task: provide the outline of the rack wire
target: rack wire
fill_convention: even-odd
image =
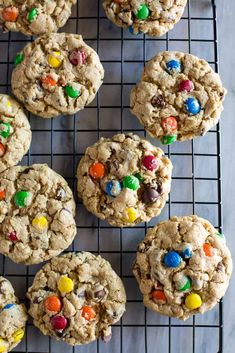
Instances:
[[[113,339],[106,345],[99,341],[83,347],[71,347],[43,336],[29,321],[25,339],[15,350],[16,352],[37,353],[71,352],[90,353],[150,353],[182,353],[223,353],[223,301],[212,311],[202,316],[195,317],[185,322],[160,316],[144,308],[137,285],[133,277],[131,269],[137,245],[144,236],[148,227],[153,226],[156,222],[174,215],[183,215],[195,213],[210,220],[222,232],[220,133],[220,126],[218,125],[205,136],[194,141],[175,144],[164,149],[174,164],[172,190],[169,201],[159,217],[146,224],[139,225],[134,228],[119,229],[97,219],[86,211],[78,199],[77,223],[78,235],[69,251],[85,250],[100,254],[111,262],[113,267],[121,276],[126,287],[128,299],[126,313],[121,321],[113,327]],[[129,111],[129,93],[132,86],[138,81],[145,62],[161,50],[176,50],[190,52],[206,59],[218,73],[218,66],[216,0],[189,0],[186,10],[180,22],[166,36],[159,38],[152,38],[144,35],[134,36],[127,31],[116,27],[104,16],[100,0],[81,0],[74,9],[73,14],[63,31],[82,34],[86,42],[96,49],[106,70],[105,82],[93,103],[83,111],[76,115],[52,120],[41,119],[29,116],[33,133],[33,142],[29,152],[21,164],[47,163],[66,178],[76,195],[76,166],[86,147],[97,140],[101,136],[111,136],[116,133],[132,131],[143,136],[147,135]],[[31,39],[19,34],[0,34],[0,93],[10,93],[11,71],[15,54]],[[33,279],[34,275],[41,265],[28,267],[13,264],[8,258],[0,257],[0,272],[12,281],[21,300],[25,301],[25,294]],[[156,145],[158,143],[147,136]]]

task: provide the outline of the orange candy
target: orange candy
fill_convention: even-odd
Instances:
[[[7,7],[3,10],[2,15],[5,21],[10,22],[15,22],[17,19],[19,14],[19,10],[16,7],[12,6],[11,7]]]
[[[6,150],[3,144],[1,142],[0,144],[0,157],[4,155],[5,154],[5,150]]]
[[[42,84],[46,86],[50,86],[52,87],[56,86],[57,82],[49,75],[47,75],[43,78],[42,79]]]
[[[60,312],[61,308],[61,303],[60,298],[54,295],[50,295],[52,296],[47,297],[44,302],[44,308],[49,311],[51,312],[55,312],[56,313]]]
[[[82,316],[87,320],[91,320],[95,318],[96,317],[96,313],[94,309],[92,307],[88,306],[84,306],[82,309]]]
[[[5,190],[0,190],[0,201],[4,200],[6,195]]]
[[[207,243],[204,243],[203,245],[203,249],[206,256],[211,257],[214,255],[214,250],[213,246]]]
[[[177,129],[177,121],[175,117],[169,116],[171,117],[167,117],[161,120],[163,121],[161,123],[164,130],[168,130],[173,131]]]
[[[103,164],[98,162],[94,163],[90,166],[89,171],[90,176],[95,179],[100,179],[104,177],[105,173],[105,168]]]
[[[155,290],[154,292],[153,290],[152,296],[153,300],[157,301],[161,301],[166,302],[167,300],[167,299],[163,291],[161,290]]]

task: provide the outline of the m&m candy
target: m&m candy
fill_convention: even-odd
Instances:
[[[56,80],[53,79],[51,75],[47,75],[42,78],[42,83],[43,87],[47,88],[54,87],[55,87],[57,83]]]
[[[105,167],[102,163],[96,162],[92,164],[89,169],[89,175],[94,179],[100,179],[104,177],[105,173]]]
[[[49,311],[51,312],[55,312],[56,313],[60,312],[62,306],[61,301],[58,296],[52,295],[48,297],[47,297],[44,302],[44,308]]]
[[[192,81],[188,80],[182,80],[184,81],[180,82],[178,89],[179,92],[188,92],[188,93],[192,91],[194,87]]]
[[[6,200],[5,199],[6,195],[5,190],[0,190],[0,201]]]
[[[179,60],[173,59],[169,61],[166,64],[167,71],[170,73],[181,72],[182,68],[181,62]]]
[[[125,221],[132,223],[134,223],[137,218],[138,218],[136,210],[132,207],[130,207],[126,209],[125,212],[126,214]]]
[[[168,136],[163,136],[161,140],[161,143],[164,145],[170,145],[176,141],[177,139],[177,135],[166,135]]]
[[[75,50],[71,52],[69,56],[69,60],[71,64],[75,66],[80,65],[81,65],[85,64],[86,60],[86,53],[84,51],[80,50]]]
[[[134,191],[138,189],[140,187],[140,183],[138,178],[134,176],[131,175],[129,176],[124,177],[123,182],[123,184],[122,182],[124,188],[126,188],[130,189]]]
[[[4,145],[1,143],[0,144],[0,157],[2,157],[5,153],[6,150]]]
[[[164,302],[164,304],[167,300],[166,296],[164,292],[165,291],[160,290],[156,290],[152,292],[152,297],[153,301],[157,303],[162,302]]]
[[[176,118],[172,116],[164,118],[163,118],[161,122],[161,124],[164,130],[169,131],[175,131],[177,128],[178,123],[177,122]]]
[[[22,53],[18,53],[15,58],[14,61],[14,65],[16,66],[20,64],[24,59],[24,54]]]
[[[3,310],[7,310],[15,306],[15,304],[13,304],[9,303],[11,304],[6,304],[3,308]]]
[[[32,196],[31,193],[25,190],[21,190],[21,191],[16,192],[14,196],[14,201],[15,205],[21,208],[29,206],[32,200]]]
[[[22,329],[20,329],[15,332],[14,333],[12,336],[14,341],[14,343],[16,343],[22,340],[24,336],[25,331]]]
[[[208,257],[212,257],[214,254],[214,249],[212,245],[208,243],[204,243],[203,245],[203,249],[206,256]]]
[[[44,216],[38,216],[40,217],[35,217],[32,222],[32,224],[36,229],[42,231],[40,230],[44,230],[47,229],[48,225],[48,222],[46,217]]]
[[[8,138],[10,134],[11,130],[11,125],[8,123],[1,122],[0,125],[0,136],[2,136],[4,138]]]
[[[182,260],[180,256],[177,252],[173,251],[170,251],[166,254],[165,255],[163,259],[163,262],[165,266],[171,268],[175,268],[179,266]]]
[[[180,254],[183,259],[187,259],[191,258],[192,254],[192,248],[190,244],[184,244],[181,249],[181,250]]]
[[[5,21],[10,22],[16,22],[17,19],[19,15],[19,11],[16,7],[12,6],[11,6],[4,8],[2,12],[2,16]]]
[[[54,330],[59,331],[63,332],[62,331],[67,327],[68,322],[66,318],[67,317],[65,317],[61,315],[57,315],[57,316],[52,317],[50,323],[51,321],[51,324]]]
[[[141,4],[139,10],[138,8],[138,12],[136,14],[136,18],[142,20],[144,20],[148,18],[149,16],[150,11],[149,10],[148,6],[145,4]]]
[[[106,185],[106,189],[105,189],[107,194],[112,197],[114,197],[118,196],[121,192],[122,188],[121,183],[117,180],[111,180],[113,181],[109,181]]]
[[[51,52],[53,53],[49,54],[47,60],[49,65],[54,68],[58,68],[62,65],[62,61],[60,57],[61,53],[59,52]]]
[[[158,192],[155,188],[151,187],[149,187],[145,189],[142,195],[142,201],[147,204],[149,203],[153,203],[157,201],[159,197],[160,196]]]
[[[63,293],[70,293],[74,288],[74,284],[72,279],[66,276],[61,276],[58,281],[57,285],[60,292]]]
[[[197,293],[193,293],[189,295],[188,295],[185,300],[185,305],[188,309],[193,310],[198,309],[202,304],[202,300],[200,296],[201,295],[195,294]]]
[[[191,282],[190,278],[182,274],[181,274],[177,280],[175,284],[176,284],[176,287],[179,291],[184,292],[188,291],[191,287]]]
[[[36,8],[32,8],[29,12],[27,16],[27,20],[30,22],[32,22],[37,18],[38,14],[38,10]]]
[[[89,321],[95,318],[96,317],[96,313],[94,309],[92,307],[88,306],[84,306],[82,309],[82,315],[85,319]]]
[[[65,90],[65,94],[69,97],[75,99],[79,97],[80,95],[80,91],[76,89],[75,89],[70,85],[66,85],[64,89]]]
[[[201,110],[201,105],[199,101],[195,98],[193,97],[189,97],[185,102],[185,108],[188,113],[192,115],[194,115],[198,114]]]
[[[148,170],[152,171],[157,169],[159,165],[158,160],[155,156],[151,155],[148,155],[143,158],[142,163],[143,167],[147,169]]]
[[[18,240],[17,235],[18,234],[14,231],[11,232],[7,234],[7,239],[11,240],[13,242],[17,242]]]
[[[0,336],[0,353],[4,353],[7,352],[7,348],[6,343]]]
[[[165,100],[163,96],[164,95],[154,95],[151,100],[151,103],[153,107],[159,108],[163,108],[165,105]]]

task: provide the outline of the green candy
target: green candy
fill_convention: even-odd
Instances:
[[[189,277],[183,275],[182,278],[179,279],[176,283],[177,289],[182,292],[188,291],[191,287],[191,281]]]
[[[34,8],[30,10],[28,14],[27,19],[29,22],[33,22],[36,18],[38,14],[38,12],[36,8]]]
[[[66,85],[65,90],[66,95],[71,98],[75,99],[80,96],[80,91],[75,89],[72,89],[74,88],[70,85]]]
[[[0,125],[0,135],[4,138],[8,138],[10,134],[11,129],[11,125],[8,123],[1,122]]]
[[[16,55],[14,62],[15,66],[19,65],[24,59],[24,54],[22,53],[20,53]]]
[[[144,182],[144,178],[142,177],[140,173],[136,173],[134,176],[138,179],[140,183]]]
[[[123,180],[123,186],[124,188],[128,188],[135,191],[136,190],[140,187],[140,183],[138,178],[134,176],[126,176]]]
[[[177,140],[177,135],[166,135],[168,136],[164,136],[161,140],[162,144],[165,145],[169,145],[173,143]]]
[[[144,20],[148,18],[149,16],[149,11],[150,13],[148,6],[144,4],[141,4],[141,5],[137,13],[136,12],[136,17],[141,20]]]
[[[14,201],[15,205],[21,208],[26,207],[30,204],[31,199],[31,195],[30,192],[23,190],[16,192],[16,194],[14,196]]]

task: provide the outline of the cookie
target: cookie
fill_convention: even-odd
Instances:
[[[136,85],[131,92],[130,103],[132,113],[136,116],[150,135],[160,140],[164,144],[170,144],[177,140],[182,141],[203,135],[218,122],[223,108],[223,102],[226,92],[222,85],[219,75],[215,73],[207,62],[192,55],[178,52],[169,52],[165,51],[160,53],[148,62],[143,72],[141,82]]]
[[[227,289],[232,271],[232,261],[230,252],[225,243],[225,238],[206,220],[194,215],[193,216],[177,217],[173,217],[168,221],[161,222],[153,228],[148,230],[147,234],[143,241],[139,245],[136,259],[133,270],[143,296],[144,305],[150,309],[161,314],[178,318],[184,320],[188,319],[192,315],[200,313],[204,313],[214,307],[224,295]]]
[[[21,32],[26,35],[40,35],[57,31],[60,27],[64,26],[71,14],[71,9],[72,5],[76,4],[76,0],[42,0],[38,1],[30,0],[22,1],[24,0],[2,0],[0,3],[0,25],[5,32],[10,31]]]
[[[0,276],[0,331],[0,353],[6,353],[10,351],[20,343],[24,336],[26,322],[27,320],[26,308],[23,304],[19,304],[19,300],[15,295],[14,290],[10,282],[5,278]]]
[[[111,138],[102,138],[95,144],[87,148],[84,156],[79,163],[77,174],[78,182],[78,193],[87,209],[101,219],[105,220],[114,226],[122,227],[129,226],[133,226],[141,222],[148,221],[153,217],[159,215],[167,200],[170,190],[172,169],[172,165],[170,161],[164,154],[162,150],[154,146],[148,141],[130,133],[131,134],[120,134],[116,135]]]
[[[104,75],[104,71],[97,54],[92,48],[85,44],[81,36],[76,34],[57,33],[53,33],[39,37],[33,42],[28,44],[21,53],[17,54],[15,61],[16,66],[12,74],[12,90],[15,95],[24,105],[29,111],[36,115],[46,118],[50,118],[58,116],[62,114],[69,115],[74,114],[85,107],[94,99],[97,92],[103,81]]]
[[[165,0],[161,1],[157,0],[148,0],[144,1],[140,0],[103,0],[103,6],[108,18],[119,27],[130,28],[131,33],[138,34],[142,32],[152,36],[161,36],[173,28],[176,23],[180,20],[187,2],[187,0],[171,0],[173,1]]]
[[[19,166],[10,168],[1,174],[0,183],[0,191],[3,196],[0,202],[0,252],[15,262],[29,265],[36,264],[49,259],[59,254],[71,244],[76,234],[76,226],[74,218],[75,212],[75,204],[72,192],[64,179],[45,164],[35,164],[28,167]]]
[[[17,164],[23,157],[29,149],[32,137],[32,135],[29,122],[21,106],[14,99],[7,95],[0,94],[0,173],[6,169]],[[2,196],[0,192],[0,202]]]
[[[40,329],[44,335],[48,335],[72,345],[79,345],[89,343],[100,337],[107,343],[111,338],[111,326],[120,320],[125,310],[126,296],[124,287],[121,280],[111,267],[110,263],[100,256],[96,256],[88,252],[82,252],[78,253],[70,253],[53,259],[48,263],[37,273],[33,283],[27,294],[30,301],[30,308],[29,313],[33,317],[34,325]]]

